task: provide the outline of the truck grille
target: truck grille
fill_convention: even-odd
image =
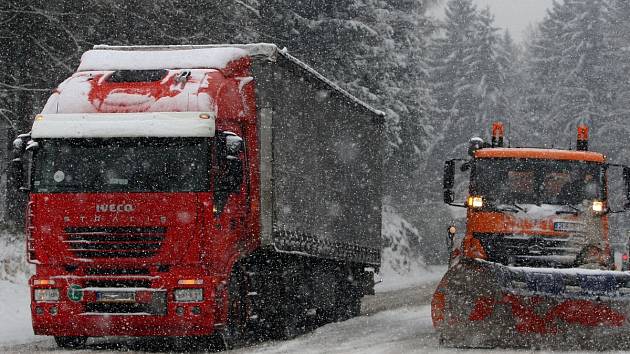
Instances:
[[[79,258],[145,258],[155,256],[161,247],[166,234],[166,227],[70,227],[65,229],[65,238],[64,242],[72,253]]]
[[[582,237],[578,234],[567,236],[518,235],[489,233],[477,233],[473,236],[478,239],[483,246],[490,261],[508,265],[554,266],[572,266],[582,248]]]

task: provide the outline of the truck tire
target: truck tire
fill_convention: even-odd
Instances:
[[[303,276],[294,262],[289,261],[278,264],[280,265],[275,274],[272,275],[275,291],[273,304],[276,308],[273,314],[272,322],[273,322],[270,332],[271,338],[285,340],[294,338],[306,332],[305,323],[306,307],[304,289]],[[267,296],[273,295],[268,292]]]
[[[244,278],[240,269],[235,267],[229,279],[228,288],[229,300],[227,323],[222,334],[223,343],[226,349],[234,349],[239,343],[243,341],[246,327],[246,315],[244,305],[243,283]]]
[[[78,349],[84,346],[86,342],[88,337],[78,336],[55,336],[54,338],[56,343],[58,347],[68,349]]]
[[[362,291],[349,280],[348,275],[342,271],[340,271],[341,276],[338,278],[337,287],[336,302],[335,306],[336,314],[334,321],[344,321],[360,315],[361,305]]]
[[[282,299],[281,310],[280,315],[277,319],[277,337],[285,340],[294,338],[305,332],[301,324],[302,307],[300,306],[296,289],[285,283],[285,288],[284,295]]]

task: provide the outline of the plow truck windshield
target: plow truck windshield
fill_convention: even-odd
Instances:
[[[486,209],[501,209],[502,205],[527,204],[544,205],[574,205],[581,204],[585,201],[603,200],[605,196],[604,183],[604,170],[601,164],[587,162],[528,159],[477,159],[472,169],[471,194],[483,196]]]

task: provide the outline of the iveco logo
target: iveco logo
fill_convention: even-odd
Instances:
[[[542,246],[538,245],[533,245],[529,247],[528,250],[530,254],[542,254],[544,250],[544,249]]]
[[[97,204],[96,207],[96,212],[133,212],[135,209],[133,205],[129,204]]]

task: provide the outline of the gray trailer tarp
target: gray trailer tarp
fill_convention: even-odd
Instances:
[[[380,265],[383,140],[383,114],[371,108],[337,87],[300,62],[281,52],[274,61],[255,61],[254,66],[259,120],[261,168],[261,220],[263,245],[272,246],[279,251],[297,253],[374,265]]]

